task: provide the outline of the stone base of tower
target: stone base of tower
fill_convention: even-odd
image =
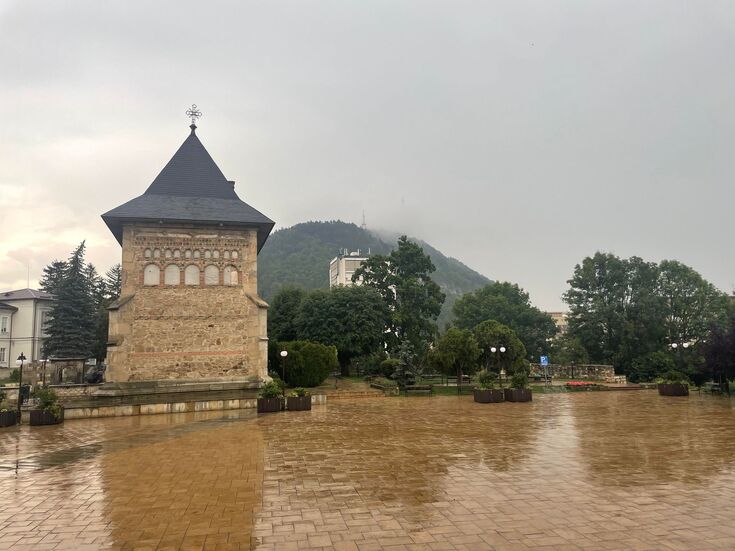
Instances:
[[[183,384],[202,382],[227,382],[260,385],[267,377],[267,356],[268,344],[266,324],[267,304],[256,296],[246,293],[240,288],[214,287],[188,290],[180,288],[162,289],[139,289],[134,296],[123,297],[111,307],[106,382],[122,384],[167,381],[178,381]]]

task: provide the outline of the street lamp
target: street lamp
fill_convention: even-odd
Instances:
[[[25,360],[27,359],[23,352],[21,352],[17,359],[16,363],[19,367],[18,397],[17,404],[17,414],[18,422],[20,425],[21,419],[22,392],[22,382],[23,368]]]
[[[678,349],[679,369],[682,373],[684,368],[683,354],[683,350],[687,349],[692,345],[688,341],[680,344],[675,342],[670,344],[671,349],[676,352]]]
[[[282,377],[284,382],[284,386],[285,386],[285,381],[286,375],[285,377],[286,367],[286,359],[289,353],[285,350],[280,351],[280,355],[282,359]],[[285,388],[284,387],[284,392],[285,392]]]
[[[493,345],[490,349],[491,353],[496,354],[494,353],[499,352],[499,356],[498,360],[499,364],[502,360],[501,355],[505,353],[507,349],[505,346],[501,346],[498,348]],[[502,378],[505,374],[505,370],[501,364],[499,371],[499,382],[502,387]]]

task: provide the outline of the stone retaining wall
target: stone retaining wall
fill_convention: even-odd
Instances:
[[[581,379],[588,379],[613,382],[615,376],[614,369],[612,365],[587,364],[583,364],[571,366],[555,364],[550,364],[549,367],[553,378],[572,379],[578,378]],[[544,368],[539,364],[532,364],[532,370],[543,374]]]

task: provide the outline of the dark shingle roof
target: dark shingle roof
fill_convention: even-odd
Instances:
[[[5,301],[31,299],[53,300],[54,296],[48,293],[38,290],[28,288],[24,289],[10,291],[0,292],[0,301]]]
[[[258,251],[263,246],[273,226],[274,222],[249,205],[241,201],[234,190],[234,183],[227,180],[195,134],[195,128],[193,124],[191,133],[144,194],[102,215],[103,219],[119,242],[122,243],[122,227],[124,222],[176,222],[212,225],[256,227],[258,232]]]

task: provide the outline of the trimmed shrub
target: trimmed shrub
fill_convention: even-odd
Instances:
[[[525,372],[521,371],[517,371],[517,372],[513,374],[510,380],[510,388],[517,389],[524,389],[528,387],[528,376]]]
[[[380,372],[383,377],[390,379],[394,377],[396,370],[400,365],[400,360],[395,358],[390,358],[383,360],[380,364]]]
[[[335,347],[307,341],[278,342],[272,349],[271,367],[273,371],[284,377],[286,383],[292,387],[312,387],[319,386],[330,374],[338,369],[337,351]],[[281,350],[285,350],[289,353],[285,361],[285,374],[283,369],[284,363],[280,356]]]
[[[489,389],[493,389],[497,381],[497,378],[495,374],[485,369],[484,369],[477,372],[474,378],[478,388],[484,390]]]

